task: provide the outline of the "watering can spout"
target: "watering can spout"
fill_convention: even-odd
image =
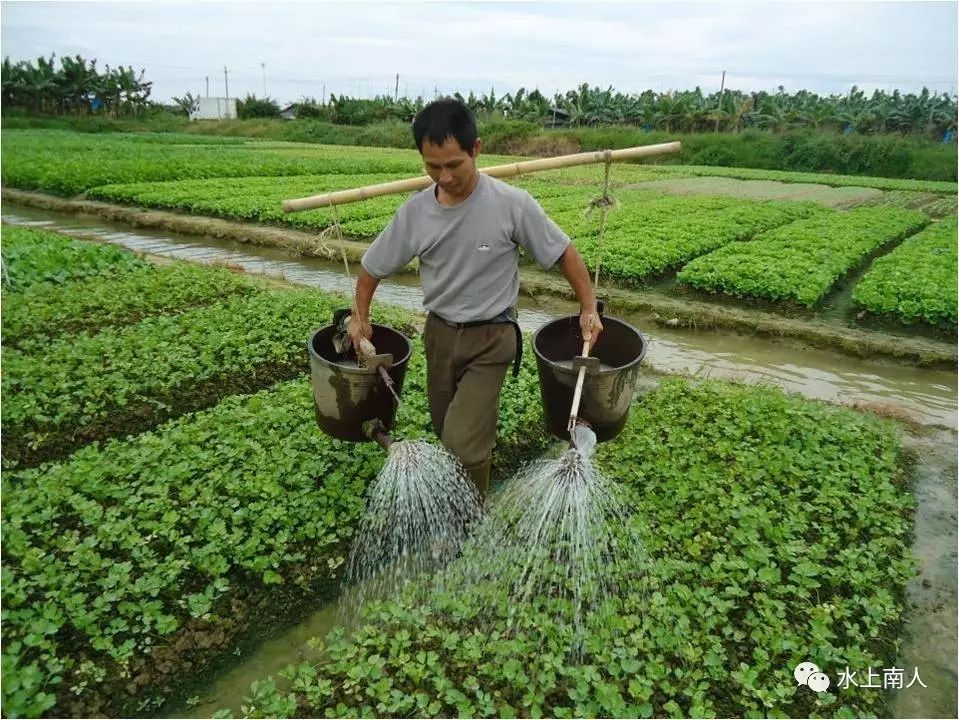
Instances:
[[[389,451],[392,444],[393,440],[387,431],[381,420],[375,418],[362,423],[362,431],[365,436],[379,444],[385,451]]]

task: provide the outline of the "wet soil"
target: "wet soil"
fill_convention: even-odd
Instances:
[[[913,551],[920,563],[919,571],[907,589],[909,611],[903,647],[898,667],[904,668],[907,684],[915,667],[926,689],[919,685],[894,691],[890,699],[890,709],[896,718],[959,717],[957,701],[957,569],[957,437],[956,431],[925,429],[903,438],[905,447],[917,454],[918,460],[915,470],[915,491],[918,502],[915,518],[915,536]]]

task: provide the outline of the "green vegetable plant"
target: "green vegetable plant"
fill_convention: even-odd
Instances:
[[[365,619],[349,636],[337,628],[320,643],[320,660],[287,667],[283,685],[266,678],[255,684],[242,706],[245,717],[690,717],[846,717],[889,714],[884,693],[852,687],[819,695],[796,684],[791,671],[800,661],[814,661],[834,678],[844,668],[888,667],[896,660],[905,607],[904,589],[916,567],[908,549],[914,504],[894,427],[888,422],[763,388],[669,380],[640,399],[621,437],[599,446],[598,461],[626,492],[632,513],[628,522],[643,542],[623,565],[609,565],[610,581],[620,588],[614,601],[590,617],[578,662],[570,659],[570,644],[576,636],[553,597],[535,597],[529,605],[517,605],[497,582],[466,584],[468,565],[454,564],[427,595],[413,593],[367,605]]]
[[[5,345],[42,353],[50,343],[78,334],[91,334],[102,328],[135,323],[151,315],[175,313],[196,306],[212,304],[234,296],[253,294],[257,286],[246,276],[223,269],[214,269],[183,262],[168,266],[149,265],[107,275],[57,284],[41,283],[26,287],[23,291],[5,294],[3,325]]]
[[[955,330],[957,323],[957,297],[959,293],[957,280],[957,220],[952,218],[934,224],[907,240],[889,254],[876,260],[868,272],[853,290],[853,300],[857,307],[880,316],[888,316],[906,324],[923,323],[946,330]]]
[[[846,212],[819,214],[764,233],[751,241],[735,242],[689,262],[677,275],[678,281],[695,289],[734,296],[796,302],[811,308],[824,298],[839,280],[864,260],[869,254],[915,233],[929,223],[929,217],[916,211],[887,208],[862,207]]]
[[[89,278],[148,267],[150,263],[133,253],[115,246],[79,241],[54,232],[31,228],[2,226],[2,260],[3,270],[2,281],[4,294],[23,291],[37,285],[56,285],[83,278]]]

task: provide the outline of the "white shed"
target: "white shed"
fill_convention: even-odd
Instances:
[[[236,98],[200,97],[190,113],[190,120],[221,119],[237,119]]]

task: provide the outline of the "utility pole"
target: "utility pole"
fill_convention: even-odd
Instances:
[[[206,76],[206,96],[208,99],[209,95],[209,76]]]
[[[229,105],[228,78],[228,73],[227,68],[228,67],[224,66],[225,90],[225,99],[224,116],[228,119],[230,119]]]
[[[265,62],[261,61],[261,65],[263,82],[263,93],[265,99],[267,96],[266,75],[265,72]]]
[[[724,69],[722,72],[721,88],[720,92],[719,107],[716,109],[720,111],[722,110],[722,103],[724,96],[724,87],[726,71]],[[716,122],[716,126],[715,130],[718,134],[719,131],[720,119],[717,112]]]
[[[327,84],[323,83],[322,88],[321,105],[325,107],[326,105],[326,90],[325,92],[326,85]]]
[[[399,101],[398,100],[398,91],[399,79],[399,75],[397,72],[395,79],[394,101],[395,102]]]

